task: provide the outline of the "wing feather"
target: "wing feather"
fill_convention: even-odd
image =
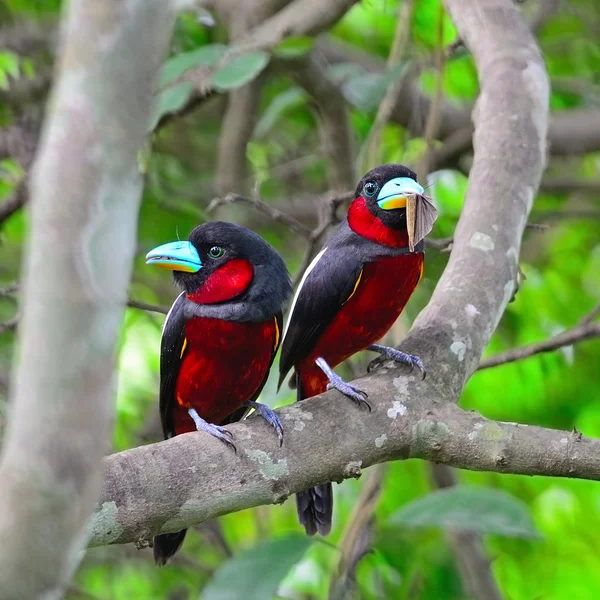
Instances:
[[[172,415],[172,410],[175,402],[176,384],[186,346],[184,312],[185,296],[183,292],[177,298],[171,308],[164,323],[161,342],[160,367],[160,381],[159,408],[164,437],[166,439],[174,435],[174,431]]]
[[[312,351],[321,335],[343,305],[355,291],[362,272],[362,263],[357,253],[347,246],[335,246],[323,249],[307,270],[296,293],[284,335],[280,365],[279,387],[291,368]]]

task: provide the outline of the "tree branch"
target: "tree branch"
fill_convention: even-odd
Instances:
[[[240,40],[240,48],[245,51],[258,49],[269,50],[275,46],[287,36],[307,36],[314,35],[330,27],[342,17],[359,0],[330,0],[326,2],[319,0],[296,0],[286,6],[274,15],[255,28]]]
[[[256,123],[256,117],[264,78],[260,76],[240,89],[230,92],[227,99],[227,106],[222,123],[218,142],[217,161],[215,180],[215,189],[217,193],[222,194],[233,192],[246,192],[247,161],[246,150]]]
[[[211,213],[218,207],[234,203],[246,203],[251,205],[259,212],[265,215],[275,222],[285,225],[293,232],[306,238],[309,238],[311,234],[311,229],[299,221],[294,217],[275,208],[266,203],[259,198],[249,198],[236,194],[227,194],[224,198],[214,198],[207,207],[207,213]]]
[[[481,361],[477,370],[481,370],[527,358],[538,354],[552,351],[589,339],[600,337],[600,323],[593,323],[587,316],[577,326],[561,333],[547,340],[516,348]],[[595,309],[590,315],[594,318],[597,314],[599,309]]]
[[[596,108],[581,108],[553,113],[548,134],[549,151],[552,156],[580,155],[600,150],[600,110]],[[423,136],[425,132],[425,120],[430,111],[431,99],[419,90],[413,82],[407,82],[398,95],[396,104],[390,116],[390,120],[395,122],[407,129],[413,136]],[[472,146],[470,139],[473,130],[470,115],[470,108],[458,105],[444,98],[440,103],[438,127],[436,133],[436,139],[443,141],[461,130],[466,131],[463,137],[462,153],[470,150]],[[317,46],[331,64],[354,62],[370,73],[385,73],[385,64],[381,59],[344,43],[326,38],[318,41]]]
[[[21,181],[11,196],[4,200],[0,206],[0,226],[23,206],[27,201],[28,196],[27,181]]]
[[[402,88],[407,82],[409,73],[405,73],[391,84],[386,91],[379,105],[374,121],[358,154],[357,163],[366,171],[375,167],[380,162],[379,157],[380,132],[389,119],[399,96],[402,92]],[[410,41],[414,7],[414,0],[407,0],[399,5],[397,23],[394,37],[387,61],[386,68],[388,72],[398,67],[405,58]]]
[[[279,503],[295,492],[326,481],[357,477],[363,468],[386,461],[419,458],[467,469],[521,474],[600,479],[600,441],[581,437],[562,431],[488,420],[473,411],[464,411],[451,402],[439,399],[432,384],[407,375],[405,370],[384,368],[360,380],[358,385],[368,393],[373,410],[370,414],[360,410],[334,391],[303,401],[302,407],[290,406],[277,410],[285,429],[285,441],[281,449],[271,428],[257,416],[229,426],[238,447],[237,455],[209,436],[195,433],[181,435],[167,441],[127,450],[107,458],[104,490],[90,525],[91,546],[132,542],[144,546],[159,531],[172,531],[228,513],[262,504]]]
[[[321,145],[321,152],[328,160],[328,178],[329,186],[333,193],[338,193],[346,189],[349,182],[354,182],[356,178],[353,160],[353,134],[349,119],[348,108],[344,98],[337,86],[333,84],[326,74],[326,65],[318,53],[312,52],[306,57],[296,61],[286,61],[291,75],[306,91],[313,101],[318,116]]]
[[[112,413],[114,345],[122,315],[133,259],[142,181],[136,157],[146,133],[155,76],[166,49],[173,17],[170,2],[141,0],[105,2],[100,13],[94,0],[78,0],[65,9],[65,27],[55,91],[31,183],[32,205],[31,237],[25,263],[24,312],[20,332],[20,357],[12,393],[11,415],[0,465],[0,538],[11,542],[0,547],[0,588],[3,599],[59,598],[78,563],[86,540],[86,524],[102,482],[102,457],[106,450]]]
[[[155,313],[166,315],[168,314],[169,308],[167,307],[149,304],[147,303],[130,299],[127,303],[128,307]]]

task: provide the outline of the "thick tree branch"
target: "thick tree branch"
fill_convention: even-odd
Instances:
[[[237,455],[211,436],[194,433],[178,436],[168,441],[132,449],[107,457],[104,491],[90,525],[91,545],[134,542],[144,546],[157,531],[172,531],[231,512],[258,505],[281,502],[295,492],[328,480],[338,481],[359,475],[362,469],[384,461],[420,458],[467,469],[600,480],[600,441],[573,435],[567,432],[488,420],[473,411],[466,412],[454,404],[437,398],[433,386],[402,370],[383,370],[359,380],[360,387],[368,392],[373,411],[368,414],[334,391],[305,401],[299,406],[288,406],[277,411],[285,428],[285,440],[281,450],[271,428],[259,416],[228,427],[234,435],[238,449]]]
[[[596,108],[582,108],[553,113],[548,134],[549,151],[552,156],[578,155],[600,150],[600,110]],[[413,82],[406,82],[397,97],[397,102],[389,119],[405,127],[413,136],[424,136],[426,117],[430,112],[431,99],[419,90]],[[472,126],[470,120],[470,109],[455,104],[444,98],[440,104],[438,126],[435,138],[443,141],[460,131],[467,131],[461,138],[462,145],[455,148],[462,153],[471,149]],[[379,58],[346,44],[328,39],[321,39],[316,45],[330,63],[354,62],[363,67],[369,73],[384,73],[385,63]]]
[[[133,256],[142,180],[136,158],[147,129],[155,76],[166,49],[172,21],[171,3],[160,0],[133,0],[106,2],[99,13],[95,0],[78,0],[66,9],[63,41],[55,91],[31,183],[32,205],[31,236],[26,260],[25,303],[20,336],[20,357],[12,394],[11,411],[0,467],[0,538],[11,542],[0,546],[0,589],[3,600],[20,600],[24,598],[59,598],[77,564],[86,541],[86,524],[102,482],[102,457],[106,450],[112,412],[114,347],[125,303]]]

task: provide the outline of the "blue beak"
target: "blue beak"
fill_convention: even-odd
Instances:
[[[202,267],[202,263],[196,249],[190,242],[184,241],[179,241],[162,245],[150,251],[146,256],[146,264],[152,264],[162,268],[174,271],[180,271],[192,273],[199,271]]]
[[[406,196],[415,195],[423,195],[424,191],[423,187],[414,180],[407,177],[398,177],[390,180],[382,187],[378,195],[377,200],[379,207],[385,210],[390,210],[400,208],[406,208]]]

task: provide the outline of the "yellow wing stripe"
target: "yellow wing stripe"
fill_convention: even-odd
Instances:
[[[274,318],[275,329],[275,333],[274,346],[273,351],[276,352],[278,348],[280,339],[280,331],[277,319],[277,317]]]
[[[182,358],[184,353],[187,346],[187,338],[184,338],[184,340],[181,351],[180,355],[180,359]]]
[[[362,278],[363,272],[362,268],[361,270],[358,277],[354,287],[350,295],[346,301],[345,300],[344,304],[350,300],[355,293]]]
[[[424,261],[422,261],[420,267],[420,273],[415,286],[416,287],[418,286],[422,279],[424,274]]]

